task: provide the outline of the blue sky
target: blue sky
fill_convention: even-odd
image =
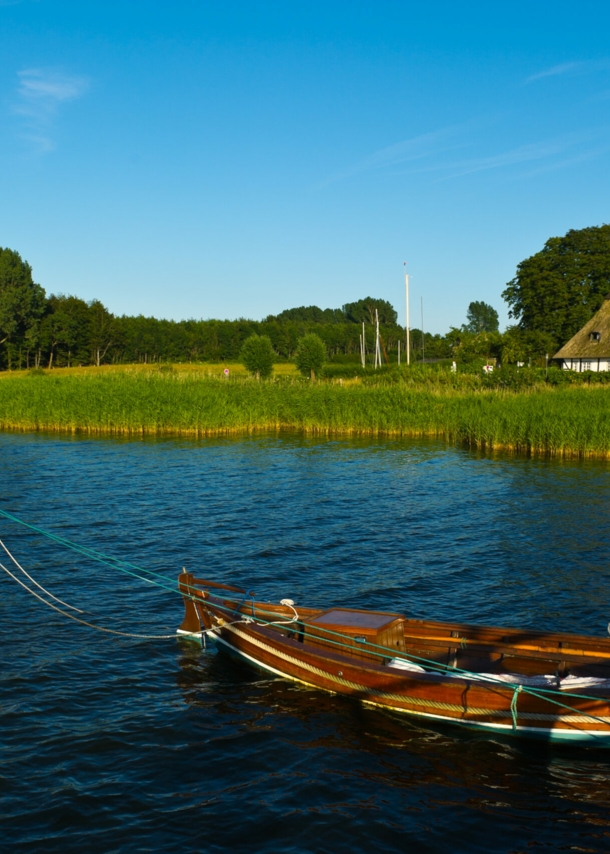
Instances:
[[[469,301],[486,300],[508,321],[501,293],[519,261],[540,249],[548,237],[610,221],[610,6],[599,2],[458,3],[454,2],[248,2],[0,0],[0,245],[17,249],[33,266],[35,277],[48,291],[101,299],[113,312],[171,317],[262,317],[302,303],[333,307],[369,294],[389,299],[404,316],[403,260],[411,273],[412,325],[419,326],[419,304],[423,296],[426,328],[437,333],[464,322]]]

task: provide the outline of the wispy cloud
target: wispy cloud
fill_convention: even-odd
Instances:
[[[524,83],[528,84],[545,78],[569,74],[575,74],[580,75],[604,71],[610,69],[610,59],[598,59],[600,60],[580,61],[572,61],[559,64],[543,70],[526,78]]]
[[[489,145],[478,131],[492,119],[480,120],[449,126],[384,147],[354,163],[317,185],[316,189],[321,189],[339,181],[368,172],[376,172],[385,178],[397,176],[430,174],[437,181],[444,181],[482,172],[496,170],[512,170],[512,174],[526,176],[522,166],[532,166],[536,169],[528,174],[563,168],[607,153],[610,148],[609,127],[586,128],[545,139],[521,144],[489,154]],[[477,150],[478,156],[456,158],[456,152],[461,149]]]
[[[90,82],[84,77],[71,76],[55,71],[37,68],[32,68],[18,72],[17,100],[13,108],[14,112],[23,118],[25,131],[22,136],[40,152],[48,151],[54,148],[53,130],[59,109],[63,104],[78,99],[87,91]]]
[[[538,167],[527,172],[523,173],[523,177],[531,177],[540,174],[566,168],[606,154],[610,151],[610,146],[607,145],[588,150],[569,158],[554,161],[546,164],[542,164]]]
[[[516,146],[495,154],[459,160],[442,158],[433,163],[416,165],[411,169],[386,171],[386,175],[436,174],[436,181],[445,181],[481,172],[495,170],[511,170],[531,164],[538,164],[535,169],[525,172],[521,168],[517,173],[524,177],[542,172],[565,168],[582,161],[606,154],[610,148],[608,142],[608,128],[563,134],[546,140]],[[592,148],[591,143],[595,141],[602,143]]]
[[[543,78],[561,75],[575,70],[584,64],[581,62],[567,62],[544,70],[528,77],[525,81],[527,84]]]
[[[465,124],[448,126],[434,131],[404,140],[378,150],[370,155],[337,172],[317,186],[320,188],[355,175],[433,156],[460,147],[457,137],[466,126]]]
[[[547,160],[564,154],[579,143],[590,141],[593,136],[589,133],[574,133],[561,135],[552,139],[518,146],[497,154],[443,165],[441,168],[451,170],[451,177],[458,177],[473,173],[518,165],[534,161]]]

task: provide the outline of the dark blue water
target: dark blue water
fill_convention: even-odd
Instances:
[[[0,849],[9,852],[268,852],[443,852],[610,851],[610,753],[491,738],[450,728],[434,728],[258,673],[185,640],[126,640],[86,629],[45,608],[0,571]],[[305,604],[386,608],[416,616],[605,634],[610,614],[610,480],[607,464],[486,457],[430,442],[316,440],[292,436],[210,440],[124,442],[0,434],[0,506],[56,533],[175,577],[183,565],[201,576],[247,584],[262,598],[290,597]],[[38,580],[100,625],[147,634],[173,633],[183,617],[181,599],[62,549],[0,518],[0,536]]]

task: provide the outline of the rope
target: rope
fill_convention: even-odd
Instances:
[[[0,516],[29,529],[51,540],[91,559],[109,566],[129,575],[174,592],[179,592],[174,582],[171,587],[144,577],[137,573],[145,573],[159,578],[165,582],[171,582],[168,577],[156,571],[143,568],[129,562],[110,556],[91,548],[80,545],[22,520],[0,508]],[[125,567],[129,567],[138,572],[133,572]]]
[[[107,633],[124,637],[144,639],[159,639],[176,638],[176,634],[168,635],[148,635],[129,633],[98,626],[66,612],[45,600],[38,594],[32,590],[3,565],[0,562],[0,568],[4,570],[8,575],[28,592],[48,607],[68,618],[88,627]]]
[[[513,731],[517,731],[517,702],[518,696],[522,689],[522,685],[518,685],[513,692],[513,696],[511,702],[510,709],[512,717],[513,725]]]
[[[83,611],[68,604],[56,597],[48,591],[27,573],[27,572],[18,562],[10,552],[2,541],[0,539],[0,545],[10,559],[33,584],[41,590],[48,596],[55,601],[79,613],[83,613]]]

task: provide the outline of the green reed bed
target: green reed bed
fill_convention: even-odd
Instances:
[[[610,390],[602,387],[537,388],[520,391],[417,387],[403,384],[375,385],[296,382],[257,382],[249,380],[223,380],[169,374],[124,372],[92,376],[37,376],[3,377],[0,383],[0,429],[80,432],[89,434],[142,435],[168,434],[193,436],[286,429],[296,429],[312,433],[417,436],[436,436],[485,448],[504,448],[522,452],[577,456],[610,457]]]

